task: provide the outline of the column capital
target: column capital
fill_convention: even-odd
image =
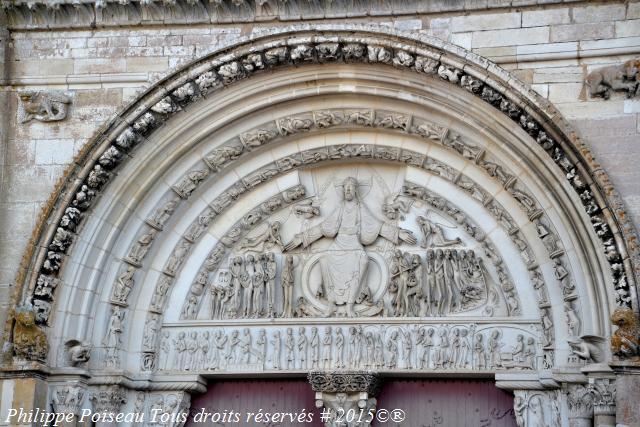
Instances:
[[[308,374],[308,378],[313,390],[317,392],[334,393],[347,393],[364,392],[371,396],[376,396],[380,390],[381,386],[381,378],[377,373],[366,371],[348,371],[340,372],[313,371]]]
[[[360,427],[369,427],[374,417],[377,403],[375,396],[380,392],[381,380],[378,374],[366,371],[331,372],[313,371],[308,374],[308,379],[313,389],[316,393],[316,408],[324,408],[329,411],[329,418],[324,425],[337,425],[339,420],[347,421],[357,419]]]
[[[72,414],[77,415],[84,400],[85,394],[85,390],[83,387],[76,385],[64,385],[55,387],[52,391],[51,397],[51,401],[54,411],[58,413]]]

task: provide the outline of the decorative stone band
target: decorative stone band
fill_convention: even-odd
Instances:
[[[353,371],[339,372],[313,371],[308,374],[308,379],[313,390],[317,392],[330,393],[342,393],[365,392],[372,396],[376,396],[381,389],[382,381],[379,375],[370,371]]]
[[[155,366],[161,377],[174,372],[209,375],[294,373],[322,370],[370,370],[383,373],[411,372],[425,374],[439,374],[472,372],[487,375],[505,371],[518,372],[532,372],[544,365],[547,355],[539,344],[537,322],[477,318],[472,324],[467,319],[436,322],[414,318],[410,319],[387,319],[382,327],[379,321],[372,319],[355,324],[351,322],[336,322],[331,319],[276,319],[264,328],[264,322],[253,320],[240,320],[233,325],[216,322],[166,325],[162,331],[158,361]]]
[[[624,261],[628,250],[636,267],[640,251],[633,225],[625,214],[620,199],[602,170],[597,168],[587,149],[577,141],[564,141],[553,136],[561,134],[559,128],[568,128],[562,121],[540,118],[554,112],[551,106],[511,80],[503,85],[487,76],[485,67],[495,73],[495,78],[508,77],[503,71],[488,63],[480,67],[481,58],[471,57],[477,64],[467,59],[463,71],[459,62],[424,44],[417,48],[414,40],[379,33],[374,36],[371,28],[361,28],[362,34],[337,30],[301,34],[297,37],[288,36],[261,42],[253,42],[192,64],[187,71],[166,79],[163,85],[151,90],[142,101],[129,108],[118,121],[113,122],[94,144],[101,143],[102,155],[92,154],[97,160],[93,167],[84,167],[76,179],[67,182],[75,188],[67,188],[62,193],[75,194],[72,198],[61,201],[54,216],[56,225],[41,236],[47,243],[34,246],[46,248],[37,255],[34,270],[47,275],[56,276],[83,215],[113,175],[114,170],[134,147],[143,141],[162,123],[186,105],[263,69],[296,64],[339,61],[386,64],[440,78],[463,88],[494,106],[516,122],[540,144],[566,175],[571,185],[580,196],[597,234],[608,249],[607,258],[610,262],[619,306],[630,306],[633,296],[629,292],[628,274],[633,266]],[[605,199],[618,222],[603,213]],[[435,39],[428,40],[442,49],[457,50]],[[628,246],[614,236],[619,224]],[[575,151],[580,151],[586,164],[578,165]],[[585,170],[592,170],[597,183],[593,185]],[[34,288],[36,276],[30,279]],[[536,101],[539,106],[527,105]],[[528,101],[515,101],[524,98]]]
[[[9,21],[12,28],[88,28],[116,26],[133,26],[147,23],[184,24],[197,24],[278,21],[331,18],[382,16],[397,16],[403,14],[403,8],[393,7],[393,2],[361,2],[357,3],[329,0],[321,0],[313,2],[306,0],[176,0],[167,1],[157,0],[58,0],[54,2],[45,0],[14,0],[1,3],[8,13]],[[485,10],[495,7],[507,7],[512,5],[509,1],[504,0],[489,4],[470,1],[448,3],[416,2],[407,7],[405,14],[440,13],[451,11]],[[520,0],[519,6],[534,6],[538,4],[536,0]],[[563,2],[560,0],[546,0],[546,4]]]

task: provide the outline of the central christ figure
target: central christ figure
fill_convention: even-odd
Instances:
[[[337,305],[346,305],[346,315],[352,317],[356,316],[354,309],[355,301],[362,291],[361,286],[367,271],[368,257],[363,246],[372,245],[380,235],[396,245],[401,240],[414,245],[416,240],[411,231],[400,228],[394,225],[376,218],[358,197],[358,184],[355,178],[347,177],[342,184],[343,198],[338,207],[332,211],[324,221],[295,236],[285,247],[285,250],[291,250],[301,245],[307,247],[320,238],[325,237],[333,240],[320,259],[322,280],[329,306],[326,316],[330,316],[335,312]]]

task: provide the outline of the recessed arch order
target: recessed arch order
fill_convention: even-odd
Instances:
[[[360,174],[376,191],[366,196],[387,209],[374,214],[399,223],[413,219],[418,211],[459,231],[460,240],[484,258],[488,310],[453,310],[447,315],[418,315],[388,318],[387,340],[403,325],[449,329],[474,324],[466,335],[508,324],[536,342],[534,372],[565,364],[570,352],[566,339],[584,334],[610,336],[609,315],[616,307],[637,307],[638,248],[635,232],[608,178],[555,108],[501,69],[482,58],[439,40],[367,27],[303,27],[241,41],[191,63],[151,87],[94,137],[55,194],[18,280],[21,303],[32,303],[36,318],[49,337],[48,363],[55,368],[65,367],[67,342],[89,341],[93,356],[81,369],[92,378],[104,377],[133,389],[204,389],[197,375],[206,361],[162,361],[163,334],[179,341],[186,328],[210,328],[214,354],[213,331],[252,328],[248,346],[256,352],[245,363],[228,361],[228,372],[260,371],[260,320],[248,315],[233,321],[206,317],[214,309],[209,289],[222,270],[232,272],[230,255],[248,238],[248,246],[263,233],[272,250],[283,252],[272,268],[282,281],[286,251],[277,245],[294,238],[294,228],[280,230],[283,242],[268,242],[268,227],[288,220],[301,227],[313,223],[318,200],[332,202],[334,178]],[[331,318],[319,322],[329,328],[372,327],[367,318]],[[313,325],[320,316],[309,307],[308,317],[271,320],[284,333],[294,325]],[[477,366],[472,356],[456,369],[494,373],[497,367]],[[428,365],[414,370],[435,375],[445,367]],[[375,313],[383,316],[390,303],[381,300]],[[244,342],[239,334],[228,338],[240,348]],[[271,364],[269,370],[298,370]],[[390,253],[390,246],[379,246],[380,253]],[[113,333],[113,322],[119,323],[119,333]],[[319,206],[321,216],[331,209]],[[304,252],[292,252],[300,260]]]

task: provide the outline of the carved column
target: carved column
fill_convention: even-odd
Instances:
[[[638,397],[640,394],[640,362],[634,361],[619,361],[610,364],[614,371],[616,376],[615,386],[616,386],[615,400],[616,408],[616,421],[617,425],[630,426],[640,426],[640,412],[638,409]]]
[[[377,374],[366,372],[309,372],[308,379],[316,395],[316,407],[330,410],[329,420],[325,420],[325,426],[330,427],[341,425],[364,427],[369,427],[375,415],[377,401],[375,397],[379,393],[381,382]],[[337,423],[339,418],[345,423]]]
[[[160,425],[168,427],[180,427],[184,425],[188,419],[190,404],[190,393],[183,391],[176,391],[174,392],[154,393],[149,396],[145,419],[151,425]]]
[[[116,415],[120,413],[122,405],[126,402],[126,395],[123,389],[117,386],[106,386],[98,389],[91,394],[90,400],[92,401],[94,408],[93,412],[102,414],[100,421],[96,422],[96,427],[115,427],[117,424],[115,420]]]
[[[569,427],[591,427],[593,418],[593,399],[586,385],[578,384],[567,385],[566,393],[569,410]]]
[[[616,396],[616,388],[615,379],[596,378],[590,381],[588,388],[593,400],[594,422],[594,427],[613,427],[616,423],[616,406],[615,402]]]
[[[588,365],[581,369],[581,372],[588,376],[588,384],[587,388],[591,396],[594,413],[594,427],[610,427],[616,425],[615,419],[616,407],[615,401],[616,397],[616,389],[615,376],[613,371],[607,364],[601,363],[596,363]]]
[[[53,389],[51,397],[51,401],[54,412],[65,414],[64,420],[59,425],[63,427],[75,427],[77,424],[77,417],[85,395],[85,389],[79,386],[60,386]],[[73,417],[67,417],[70,413]]]
[[[546,390],[533,389],[529,390],[514,390],[514,414],[518,427],[542,426],[553,427],[559,427],[564,426],[560,409],[562,404],[560,390]]]

